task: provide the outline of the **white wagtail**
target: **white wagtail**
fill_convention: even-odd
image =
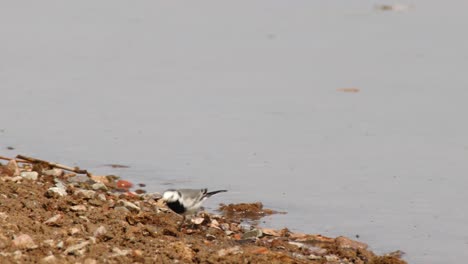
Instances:
[[[169,189],[163,193],[162,197],[165,202],[170,209],[176,213],[183,216],[183,220],[178,228],[180,228],[185,221],[186,215],[192,215],[197,213],[200,208],[203,201],[215,194],[222,192],[227,192],[227,190],[221,190],[209,192],[207,189]]]

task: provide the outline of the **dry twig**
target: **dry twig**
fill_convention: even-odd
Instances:
[[[16,158],[17,159],[13,158],[10,158],[2,156],[0,156],[0,160],[8,160],[6,161],[15,160],[16,162],[27,163],[31,163],[28,161],[24,160]]]
[[[21,155],[17,155],[17,157],[15,158],[25,160],[31,163],[43,163],[49,165],[49,166],[59,168],[70,171],[80,174],[88,174],[87,170],[83,170],[78,167],[71,167],[64,165],[47,161],[30,157],[25,156]]]

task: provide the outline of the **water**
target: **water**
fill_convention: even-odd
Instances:
[[[252,1],[219,2],[91,1],[70,2],[48,1],[25,3],[11,1],[0,8],[0,88],[1,104],[0,146],[4,155],[22,154],[83,167],[98,173],[114,173],[132,181],[147,183],[147,191],[161,191],[169,187],[189,187],[228,188],[230,192],[214,197],[206,206],[214,210],[219,202],[245,202],[262,201],[266,206],[289,214],[265,218],[266,225],[280,228],[286,226],[298,232],[319,233],[330,236],[345,235],[351,237],[357,235],[379,253],[402,249],[410,263],[459,263],[468,257],[468,229],[464,203],[468,198],[467,187],[468,126],[463,115],[468,111],[467,69],[468,61],[466,26],[468,2],[462,1],[414,1],[401,3],[410,7],[406,12],[383,12],[373,8],[379,1]],[[101,166],[107,163],[129,164],[131,169],[112,169]],[[342,93],[335,89],[357,87],[359,93]]]

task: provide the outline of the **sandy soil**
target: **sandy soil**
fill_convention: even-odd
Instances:
[[[242,220],[246,218],[258,218],[275,212],[263,208],[262,203],[221,205],[219,215],[203,213],[189,221],[179,231],[178,224],[182,218],[168,209],[157,195],[131,192],[126,189],[130,184],[110,176],[78,175],[41,163],[18,165],[14,160],[0,167],[0,263],[204,263],[357,263],[394,264],[407,263],[399,259],[398,252],[383,256],[378,256],[368,250],[366,244],[344,237],[330,238],[319,235],[292,233],[288,229],[276,230],[247,225]]]

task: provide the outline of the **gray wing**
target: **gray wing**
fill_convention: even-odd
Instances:
[[[204,195],[206,194],[207,190],[205,189],[179,189],[178,191],[181,193],[182,197],[181,201],[184,207],[187,208],[191,208],[198,209],[198,208],[201,204],[201,202],[205,199]]]

